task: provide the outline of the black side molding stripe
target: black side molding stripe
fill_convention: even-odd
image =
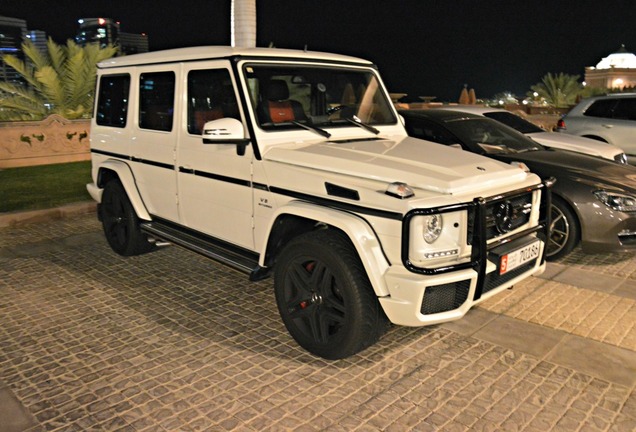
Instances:
[[[252,183],[248,180],[241,179],[230,177],[224,176],[216,174],[183,167],[179,167],[179,172],[193,175],[211,179],[234,184],[250,187]]]
[[[179,167],[179,172],[199,176],[210,179],[248,187],[252,187],[259,190],[268,191],[301,200],[350,212],[368,215],[383,218],[402,221],[404,214],[390,211],[376,209],[315,196],[282,188],[273,187],[260,183],[253,183],[248,180],[229,177],[182,167]],[[168,164],[134,158],[129,156],[105,151],[92,149],[91,152],[159,167],[169,169],[174,169],[174,166]]]
[[[403,217],[402,213],[393,212],[375,209],[328,199],[314,196],[298,192],[276,187],[270,187],[271,192],[318,204],[354,213],[358,213],[378,217],[402,221]]]

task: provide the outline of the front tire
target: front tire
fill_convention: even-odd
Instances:
[[[359,257],[347,237],[338,232],[327,229],[307,233],[292,240],[284,249],[277,260],[275,268],[275,295],[281,317],[290,334],[301,347],[318,356],[328,359],[340,359],[356,354],[376,342],[387,328],[387,320],[376,297]]]
[[[550,235],[548,242],[546,256],[547,260],[552,261],[563,257],[570,253],[578,243],[579,235],[579,230],[578,219],[567,203],[554,195],[552,198]]]
[[[105,186],[100,207],[101,211],[102,226],[107,240],[111,248],[117,253],[123,256],[130,256],[142,254],[150,251],[154,248],[153,244],[149,242],[147,236],[140,231],[139,226],[139,220],[125,191],[122,184],[117,180],[111,180]]]

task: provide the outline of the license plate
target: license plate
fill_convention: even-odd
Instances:
[[[536,241],[528,245],[504,255],[500,257],[499,274],[502,275],[509,271],[514,269],[538,257],[540,252],[540,242]]]

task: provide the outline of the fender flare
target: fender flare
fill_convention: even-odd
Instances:
[[[389,296],[389,291],[384,276],[391,266],[384,253],[378,237],[367,221],[357,215],[343,211],[300,201],[292,201],[277,209],[268,228],[268,239],[263,245],[260,255],[261,265],[263,265],[269,241],[276,222],[281,216],[290,215],[312,220],[332,226],[344,232],[353,244],[359,256],[375,292],[378,297]]]
[[[103,190],[103,170],[109,170],[115,172],[123,186],[134,209],[137,215],[140,219],[150,221],[152,219],[146,208],[146,207],[137,188],[134,176],[128,164],[120,160],[113,159],[109,159],[99,164],[97,182],[97,186]]]

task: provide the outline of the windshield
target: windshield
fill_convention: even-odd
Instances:
[[[484,116],[491,118],[500,122],[520,132],[525,134],[541,132],[545,132],[544,130],[532,123],[512,113],[508,112],[500,112],[490,112],[484,113]]]
[[[369,130],[371,125],[393,124],[397,121],[390,102],[386,96],[376,76],[370,71],[333,67],[274,65],[247,64],[244,68],[252,106],[257,115],[258,124],[262,129],[295,128],[309,125],[312,129],[328,127],[352,127],[352,120],[357,126],[364,125]]]
[[[446,122],[447,128],[455,134],[460,140],[474,151],[481,153],[492,154],[511,154],[544,149],[539,144],[511,128],[492,120],[485,118],[463,118]]]

